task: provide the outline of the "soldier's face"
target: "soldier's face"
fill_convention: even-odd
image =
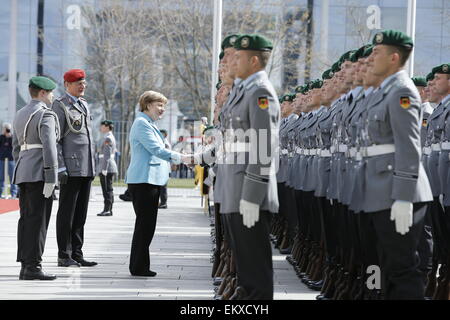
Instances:
[[[100,127],[100,131],[101,133],[105,133],[109,132],[109,127],[106,126],[102,124]]]
[[[78,80],[80,81],[70,82],[65,82],[66,89],[69,94],[75,97],[79,97],[84,96],[87,83],[85,80]]]
[[[446,74],[436,73],[434,78],[433,81],[436,93],[444,97],[448,94],[450,93],[449,76]]]
[[[222,60],[222,63],[226,65],[229,65],[230,61],[234,59],[234,55],[236,51],[236,49],[229,47],[231,48],[226,48],[224,51],[224,56]]]
[[[417,88],[421,97],[422,102],[426,102],[427,100],[427,93],[425,89],[427,88],[422,86],[417,86]]]
[[[243,80],[244,80],[249,77],[252,73],[251,57],[249,51],[245,50],[237,50],[235,54],[236,76],[237,77]]]
[[[371,61],[372,72],[377,76],[381,76],[383,77],[389,73],[389,69],[393,61],[392,59],[393,53],[391,53],[386,45],[376,45],[373,49],[372,53],[370,57]]]

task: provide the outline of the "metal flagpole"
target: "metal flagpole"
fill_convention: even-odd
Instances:
[[[213,53],[212,66],[211,89],[211,99],[210,101],[211,105],[210,124],[213,124],[214,114],[215,100],[216,90],[216,84],[218,81],[218,73],[219,59],[221,39],[222,17],[222,0],[213,0],[214,2],[213,30]]]
[[[414,45],[415,43],[415,36],[416,14],[416,0],[408,0],[407,17],[407,34],[413,39]],[[414,76],[413,75],[414,69],[414,50],[413,50],[407,64],[407,71],[410,77]]]
[[[17,0],[11,0],[10,30],[9,55],[9,66],[8,77],[9,91],[8,116],[9,120],[13,120],[16,112],[16,103],[17,73],[17,59],[16,55],[17,33]]]

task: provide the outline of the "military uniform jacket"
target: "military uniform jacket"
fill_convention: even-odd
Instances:
[[[118,173],[117,166],[115,161],[116,145],[116,141],[114,136],[112,132],[107,132],[103,138],[102,143],[100,147],[101,149],[99,155],[99,164],[97,174],[101,173],[101,171],[107,171],[107,173]]]
[[[433,108],[429,102],[426,102],[422,104],[423,117],[421,129],[421,144],[422,148],[424,147],[426,142],[427,136],[427,129],[428,119],[432,113],[433,112]]]
[[[232,143],[248,143],[249,152],[231,152],[225,149],[225,156],[227,163],[233,162],[225,168],[224,196],[221,206],[221,213],[232,213],[239,212],[239,204],[241,199],[260,205],[260,210],[266,210],[272,212],[278,212],[278,200],[276,176],[276,163],[278,156],[272,149],[278,145],[278,139],[280,115],[280,107],[276,93],[265,71],[261,71],[252,75],[240,84],[236,97],[230,108],[231,117],[229,128],[235,133],[232,141],[225,141]]]
[[[305,178],[303,185],[303,191],[314,191],[317,185],[318,181],[318,169],[317,163],[319,158],[316,153],[315,155],[309,155],[308,157],[307,168]],[[317,136],[317,126],[318,120],[323,112],[324,112],[325,108],[321,106],[319,109],[313,112],[313,116],[307,127],[305,131],[308,147],[310,149],[318,149]]]
[[[429,117],[427,123],[427,138],[426,145],[432,146],[432,145],[441,143],[442,133],[445,123],[445,109],[443,104],[439,104],[433,111]],[[441,185],[441,181],[439,177],[439,151],[432,151],[427,160],[427,171],[432,190],[433,196],[437,197],[442,194]]]
[[[294,189],[304,191],[304,186],[306,178],[307,171],[308,165],[308,160],[309,156],[303,153],[298,157],[298,161],[295,163],[294,172],[296,173],[293,177]],[[305,113],[302,122],[295,131],[296,140],[299,148],[304,150],[308,149],[308,143],[306,135],[306,130],[309,124],[313,118],[313,112],[308,112],[310,113]]]
[[[298,160],[299,156],[296,152],[297,148],[296,132],[296,128],[302,123],[303,119],[302,115],[299,115],[294,121],[290,121],[289,125],[286,129],[288,142],[287,147],[288,145],[288,168],[286,174],[286,186],[293,188],[295,184],[296,180],[297,172],[296,167]]]
[[[279,135],[280,143],[280,147],[279,158],[280,156],[279,168],[277,174],[277,183],[284,183],[287,181],[289,165],[289,158],[288,154],[282,152],[282,150],[288,150],[288,136],[287,127],[298,119],[298,115],[292,114],[285,118],[282,122],[280,126],[280,131]]]
[[[57,116],[45,103],[37,100],[32,100],[30,103],[18,111],[14,119],[13,150],[13,156],[16,163],[13,179],[14,184],[43,181],[47,183],[57,183],[57,173],[58,165],[56,144],[60,134]],[[34,148],[26,150],[20,150],[23,145],[42,145],[42,148]]]
[[[439,155],[439,176],[441,184],[441,191],[444,197],[444,206],[450,206],[450,187],[448,178],[449,174],[450,162],[450,151],[448,150],[450,146],[450,94],[441,101],[444,108],[443,116],[442,117],[444,120],[444,127],[441,138],[442,145],[442,149]]]
[[[338,185],[338,166],[340,157],[345,157],[344,153],[339,153],[334,150],[336,152],[332,152],[332,155],[330,163],[330,167],[329,186],[327,192],[327,199],[338,199],[338,192],[339,194]],[[338,145],[339,139],[338,135],[339,123],[345,102],[345,97],[341,96],[338,101],[334,102],[336,110],[333,115],[332,125],[331,132],[331,147],[335,149]]]
[[[392,208],[393,200],[403,200],[415,203],[432,201],[432,196],[430,186],[420,159],[421,152],[420,148],[421,102],[417,89],[405,71],[400,71],[384,81],[381,86],[379,92],[368,107],[367,116],[368,122],[367,126],[369,139],[374,145],[385,144],[395,144],[395,153],[391,153],[364,158],[366,162],[363,212],[375,212]]]
[[[93,142],[92,127],[92,119],[87,102],[83,98],[79,98],[79,102],[75,102],[67,93],[60,98],[54,101],[52,107],[53,111],[58,115],[61,132],[61,138],[58,144],[58,155],[59,171],[67,170],[68,176],[81,177],[93,177],[95,168],[94,150],[95,146]]]
[[[220,137],[216,138],[215,143],[216,148],[215,151],[216,163],[217,169],[216,174],[216,178],[214,186],[214,203],[221,203],[224,196],[224,180],[226,180],[224,176],[224,170],[227,165],[224,162],[224,153],[223,146],[224,136],[226,132],[227,125],[230,126],[228,118],[230,120],[229,108],[234,102],[237,92],[239,86],[240,80],[235,80],[231,91],[226,101],[222,107],[221,111],[218,118],[219,122],[218,129],[221,133]]]
[[[352,97],[351,102],[346,109],[344,109],[342,125],[343,143],[347,146],[347,150],[345,158],[345,169],[340,171],[342,175],[341,180],[340,191],[341,189],[340,198],[341,203],[348,205],[350,204],[350,199],[352,195],[349,191],[353,187],[354,181],[354,160],[351,156],[350,149],[355,147],[356,133],[356,128],[350,124],[354,114],[360,109],[360,103],[364,95],[363,87],[358,87],[352,90]]]
[[[335,104],[334,104],[323,112],[319,118],[316,131],[319,142],[318,147],[322,150],[330,150],[331,144],[331,131],[333,122],[333,118],[335,113],[337,109]],[[331,157],[319,157],[317,165],[318,182],[315,191],[315,197],[326,197],[328,186],[329,184],[330,166]]]

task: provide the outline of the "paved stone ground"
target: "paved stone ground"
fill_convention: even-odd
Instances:
[[[102,208],[102,199],[100,187],[93,187],[93,195],[90,203],[85,232],[84,254],[86,259],[97,261],[99,265],[92,268],[60,268],[56,266],[57,252],[55,229],[56,214],[58,203],[54,203],[43,261],[43,267],[47,272],[56,274],[59,278],[54,281],[18,281],[20,264],[16,262],[17,241],[16,236],[18,212],[12,212],[0,215],[0,299],[81,299],[85,300],[100,299],[212,299],[214,293],[210,275],[212,266],[210,262],[212,246],[210,236],[211,228],[209,218],[205,216],[200,208],[200,198],[197,190],[169,189],[168,209],[159,211],[157,230],[150,249],[151,255],[151,269],[158,273],[156,278],[132,277],[128,271],[129,252],[134,224],[134,214],[131,203],[122,201],[116,196],[123,192],[124,188],[115,188],[116,198],[114,206],[114,217],[96,217]],[[296,299],[307,300],[314,299],[316,293],[305,287],[296,276],[290,265],[286,262],[285,257],[280,255],[274,249],[275,289],[275,299]]]

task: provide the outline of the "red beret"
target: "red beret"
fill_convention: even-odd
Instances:
[[[81,80],[85,78],[86,76],[85,71],[81,69],[71,69],[64,74],[64,80],[68,82],[73,82]]]

